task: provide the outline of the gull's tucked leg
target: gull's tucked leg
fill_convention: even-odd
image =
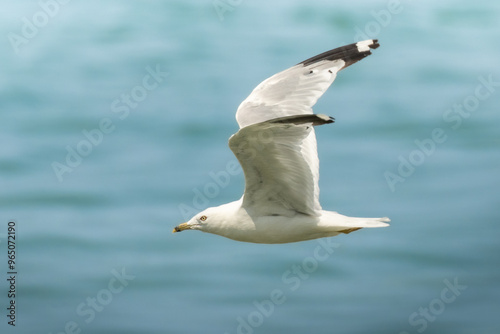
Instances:
[[[350,233],[358,230],[362,228],[360,227],[358,228],[352,228],[346,229],[339,231],[339,232],[343,233],[348,234]]]

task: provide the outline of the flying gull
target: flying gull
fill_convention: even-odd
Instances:
[[[175,227],[173,231],[198,230],[245,242],[274,244],[295,242],[349,233],[367,227],[388,227],[389,218],[364,218],[344,216],[336,212],[323,210],[319,202],[319,163],[314,126],[333,123],[334,118],[320,114],[313,114],[312,107],[333,82],[338,72],[371,54],[370,50],[379,47],[378,40],[366,40],[334,49],[308,59],[263,81],[252,92],[239,106],[235,117],[241,129],[229,138],[229,146],[242,166],[246,182],[244,194],[239,200],[204,210],[186,222]]]

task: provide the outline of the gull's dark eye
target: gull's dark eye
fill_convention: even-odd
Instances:
[[[204,215],[200,217],[200,219],[201,221],[205,221],[207,218],[208,217]]]

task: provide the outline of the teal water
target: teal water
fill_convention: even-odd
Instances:
[[[359,1],[355,3],[323,1],[221,1],[227,10],[219,16],[212,1],[83,2],[47,0],[4,4],[1,11],[0,96],[0,275],[0,327],[2,333],[341,333],[499,333],[500,132],[499,3],[492,1]],[[393,220],[390,228],[359,231],[347,236],[283,245],[251,245],[193,231],[173,235],[170,230],[195,210],[239,199],[245,182],[226,141],[238,128],[233,116],[238,105],[262,79],[321,52],[363,38],[379,38],[381,45],[370,57],[340,73],[335,83],[317,104],[314,110],[334,116],[337,123],[317,129],[321,171],[321,202],[324,208],[355,216],[388,216]],[[8,326],[7,222],[16,222],[16,327]],[[213,180],[224,173],[231,176],[227,182]]]

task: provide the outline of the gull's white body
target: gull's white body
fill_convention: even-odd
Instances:
[[[346,233],[364,227],[377,227],[388,226],[381,221],[388,221],[388,218],[362,218],[348,217],[334,212],[321,210],[317,217],[297,213],[290,217],[282,216],[268,216],[254,215],[243,207],[241,198],[240,200],[205,210],[203,213],[211,220],[201,231],[223,236],[235,240],[245,242],[273,244],[303,241],[324,237],[336,236],[341,233]]]
[[[190,229],[216,234],[235,240],[256,243],[289,243],[347,233],[366,227],[387,227],[388,218],[360,218],[344,216],[335,212],[323,210],[319,202],[319,162],[313,126],[332,123],[333,119],[323,115],[313,115],[312,107],[334,80],[337,72],[370,54],[370,48],[378,47],[377,40],[368,40],[332,50],[311,58],[273,76],[259,84],[245,101],[241,103],[236,115],[240,130],[229,139],[229,146],[242,166],[246,181],[245,192],[240,200],[205,210],[187,222],[175,227],[174,232]]]

